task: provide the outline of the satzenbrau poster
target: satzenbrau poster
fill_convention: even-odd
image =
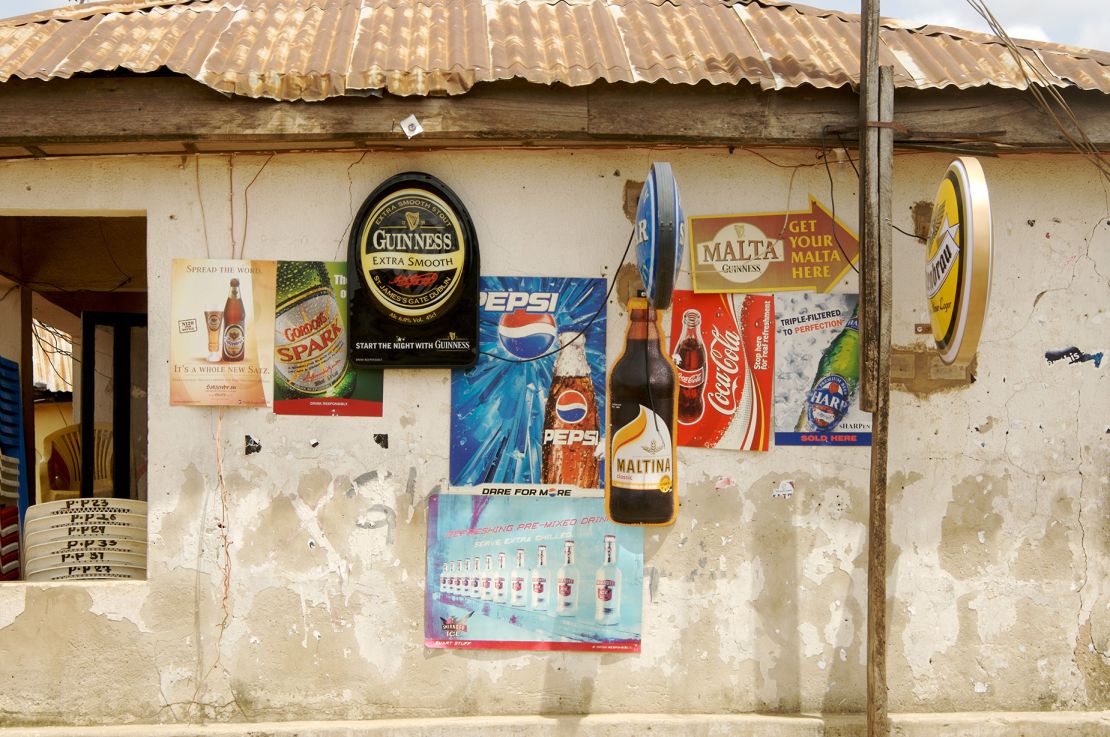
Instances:
[[[511,498],[465,494],[440,494],[429,498],[425,646],[439,648],[610,651],[639,652],[641,639],[642,605],[643,529],[617,525],[606,520],[603,499],[574,497]]]
[[[172,263],[170,405],[268,406],[271,400],[273,360],[275,261],[175,259]]]
[[[795,293],[777,295],[775,307],[777,318],[777,352],[775,398],[775,441],[777,445],[871,445],[871,414],[860,410],[858,397],[859,369],[859,334],[857,314],[858,294],[831,294]]]
[[[605,379],[605,279],[592,278],[518,277],[481,277],[479,323],[481,356],[473,369],[452,371],[450,486],[467,488],[474,493],[518,495],[555,494],[571,495],[578,490],[599,490],[603,487]]]
[[[689,291],[675,291],[672,313],[670,348],[678,375],[678,443],[683,446],[764,451],[768,449],[771,432],[771,402],[775,352],[775,322],[774,299],[770,295],[699,294]]]
[[[349,332],[347,322],[347,262],[281,261],[277,263],[274,345],[274,410],[276,414],[309,415],[382,416],[382,370],[357,368],[349,359]]]

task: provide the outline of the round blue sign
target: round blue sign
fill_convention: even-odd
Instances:
[[[677,185],[669,163],[654,162],[639,197],[635,227],[635,256],[648,301],[659,310],[669,308],[686,240],[686,227]]]

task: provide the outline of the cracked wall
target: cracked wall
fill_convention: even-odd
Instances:
[[[150,298],[150,553],[148,582],[0,585],[0,648],[9,677],[0,691],[0,725],[433,717],[478,714],[852,712],[864,709],[868,450],[779,448],[747,455],[681,448],[683,506],[676,526],[646,532],[643,653],[628,654],[429,651],[422,646],[425,500],[446,482],[449,383],[446,371],[393,370],[385,375],[385,416],[379,419],[277,417],[265,411],[168,407],[169,260],[225,256],[241,248],[248,259],[343,258],[347,227],[364,196],[381,180],[402,170],[429,170],[461,195],[476,223],[486,274],[546,274],[611,277],[630,226],[623,211],[626,180],[641,178],[653,159],[671,160],[689,213],[776,211],[829,197],[826,174],[811,152],[769,152],[784,170],[748,152],[474,152],[353,155],[158,157],[0,162],[2,214],[119,210],[147,212]],[[892,395],[888,662],[892,711],[1007,710],[1110,709],[1110,535],[1107,504],[1110,410],[1104,366],[1045,362],[1044,351],[1074,344],[1089,352],[1107,347],[1110,205],[1093,169],[1076,157],[1027,156],[983,161],[992,192],[996,241],[995,287],[973,381]],[[909,354],[929,350],[913,326],[926,320],[921,243],[896,234],[894,343]],[[931,199],[947,156],[898,156],[895,167],[895,225],[911,231],[913,203]],[[855,228],[855,175],[847,164],[833,168],[839,217]],[[245,455],[244,435],[260,440],[262,451]],[[795,486],[789,498],[772,494],[787,479]],[[610,336],[610,356],[623,340],[619,327]],[[614,302],[609,317],[617,327],[625,320]]]

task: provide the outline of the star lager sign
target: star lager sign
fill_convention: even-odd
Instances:
[[[692,269],[695,292],[762,293],[784,291],[803,291],[828,292],[846,276],[858,259],[859,245],[857,236],[832,216],[828,210],[811,197],[806,211],[700,216],[690,218],[690,232]]]
[[[974,357],[982,330],[990,289],[992,251],[992,233],[989,195],[982,167],[975,158],[959,157],[950,165],[939,187],[934,206],[927,243],[926,290],[934,339],[941,358],[947,364],[967,364]]]

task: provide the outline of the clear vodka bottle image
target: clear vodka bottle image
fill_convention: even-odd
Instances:
[[[515,565],[510,574],[510,602],[513,607],[525,607],[528,603],[528,595],[526,587],[527,583],[528,572],[526,568],[524,559],[525,551],[521,548],[516,549],[516,556]]]
[[[545,612],[550,611],[550,572],[547,563],[547,549],[545,545],[538,545],[537,550],[537,564],[531,574],[531,609]]]
[[[480,560],[480,556],[475,556],[472,558],[471,577],[471,585],[470,594],[471,598],[477,599],[481,599],[481,583]]]
[[[566,540],[564,544],[563,562],[556,574],[556,615],[561,616],[575,616],[578,611],[578,591],[580,584],[579,574],[574,562],[575,550],[575,544],[573,540]]]
[[[492,558],[492,554],[487,554],[484,561],[485,565],[481,578],[481,587],[480,598],[484,601],[491,601],[493,597],[493,581]]]
[[[509,584],[507,578],[505,567],[506,563],[506,554],[499,551],[497,568],[493,577],[493,602],[502,604],[506,603],[508,599],[508,590]]]
[[[620,608],[621,572],[617,565],[617,547],[615,535],[604,535],[603,563],[597,570],[595,576],[595,620],[597,624],[610,626],[618,624],[620,619]]]

